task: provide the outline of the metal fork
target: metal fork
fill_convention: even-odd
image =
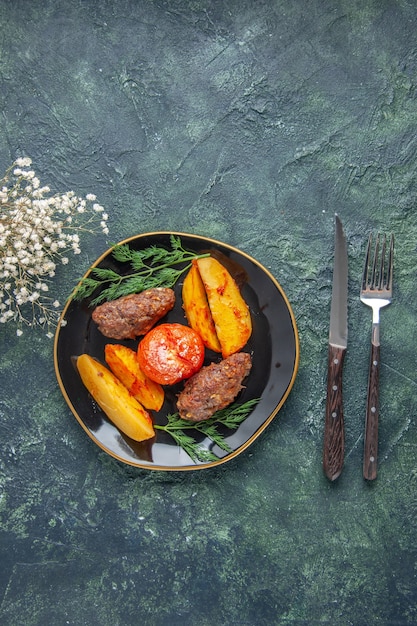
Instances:
[[[394,244],[394,238],[392,234],[388,246],[386,236],[382,237],[378,234],[375,241],[374,251],[372,255],[372,236],[370,235],[367,248],[360,294],[360,300],[365,304],[371,307],[373,312],[372,326],[371,355],[369,370],[364,447],[363,475],[366,480],[374,480],[377,474],[378,432],[379,404],[379,375],[380,353],[380,309],[390,304],[392,300],[392,291]]]

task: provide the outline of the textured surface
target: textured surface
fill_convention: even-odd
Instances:
[[[417,212],[416,153],[417,4],[412,0],[272,1],[145,0],[93,1],[0,1],[0,166],[3,171],[16,156],[29,155],[41,180],[60,192],[95,193],[110,215],[110,236],[84,240],[82,256],[61,270],[55,285],[57,297],[64,298],[87,267],[111,242],[145,231],[174,230],[206,234],[240,247],[268,267],[282,284],[295,310],[301,341],[301,364],[296,384],[280,416],[245,454],[213,471],[181,474],[149,473],[118,464],[91,443],[71,415],[59,391],[53,371],[52,344],[39,332],[17,340],[11,328],[0,327],[2,354],[0,362],[0,621],[9,626],[40,624],[186,626],[297,624],[407,625],[417,622],[417,586],[416,279]],[[395,302],[382,313],[382,343],[379,477],[374,485],[365,484],[361,475],[370,315],[357,296],[367,233],[372,229],[396,233]],[[335,485],[325,480],[321,468],[334,212],[341,216],[349,243],[349,342],[345,365],[346,461],[344,471]]]

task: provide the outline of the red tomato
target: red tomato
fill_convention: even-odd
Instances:
[[[173,384],[190,377],[200,369],[204,360],[204,345],[200,336],[190,327],[175,323],[165,323],[157,326],[149,331],[140,342],[138,348],[138,359],[140,367],[149,378],[160,384]]]

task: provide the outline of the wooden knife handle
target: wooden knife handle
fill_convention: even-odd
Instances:
[[[342,393],[342,375],[343,365],[346,349],[329,345],[328,362],[327,389],[327,395],[324,436],[323,459],[323,468],[326,475],[331,481],[337,480],[342,470],[344,459],[344,423]]]
[[[378,434],[379,402],[379,373],[380,351],[380,346],[373,343],[371,345],[371,355],[369,371],[366,416],[365,427],[363,475],[366,480],[374,480],[377,475]]]

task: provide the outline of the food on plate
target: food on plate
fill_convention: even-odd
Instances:
[[[238,352],[219,362],[201,368],[196,374],[186,381],[183,391],[178,396],[177,406],[181,419],[197,422],[210,418],[215,412],[228,406],[235,398],[241,389],[244,378],[249,374],[252,365],[250,353]]]
[[[183,306],[185,311],[188,322],[193,329],[200,335],[206,347],[216,352],[221,352],[221,346],[216,331],[212,316],[207,299],[206,293],[197,264],[194,261],[187,275],[184,280],[182,291]]]
[[[175,306],[175,295],[173,289],[160,287],[148,289],[138,294],[130,294],[111,301],[105,302],[96,307],[92,314],[92,319],[97,324],[100,331],[104,336],[118,340],[125,339],[132,339],[145,334]]]
[[[241,350],[246,344],[252,332],[252,323],[249,309],[234,279],[224,266],[216,259],[212,257],[206,257],[195,260],[206,292],[208,303],[215,326],[217,336],[221,346],[221,351],[223,359]]]
[[[140,367],[147,376],[159,384],[174,384],[195,374],[203,366],[204,356],[204,344],[199,334],[190,327],[176,323],[165,323],[157,326],[148,332],[139,344],[137,354]]]
[[[124,385],[132,396],[142,404],[146,409],[151,410],[159,411],[163,405],[164,399],[164,390],[160,385],[149,378],[140,368],[136,351],[124,345],[118,344],[106,344],[105,349],[105,361],[113,373]]]
[[[109,369],[92,357],[86,354],[81,354],[76,361],[77,369],[85,386],[91,395],[110,420],[124,433],[133,440],[142,441],[152,438],[155,434],[151,417],[142,405],[136,399],[132,397],[127,389]]]

